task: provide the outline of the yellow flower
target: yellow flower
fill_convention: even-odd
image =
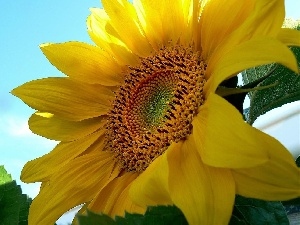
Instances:
[[[229,0],[225,2],[214,0],[207,1],[177,0],[134,0],[132,4],[124,0],[102,0],[104,9],[93,9],[87,21],[88,31],[96,46],[78,42],[68,42],[60,44],[45,44],[40,47],[48,60],[69,77],[49,78],[27,82],[11,92],[37,111],[29,120],[30,130],[40,135],[60,142],[50,153],[26,163],[21,177],[24,182],[42,182],[41,191],[30,206],[29,225],[51,225],[65,212],[76,205],[84,203],[90,210],[107,213],[112,216],[123,215],[124,211],[144,213],[147,205],[174,204],[181,209],[191,225],[204,224],[227,224],[231,215],[235,194],[268,200],[283,200],[300,196],[300,170],[296,167],[292,157],[278,141],[245,123],[240,113],[230,104],[214,92],[222,81],[234,76],[244,69],[263,64],[278,62],[297,72],[296,60],[286,45],[300,45],[300,36],[297,31],[281,28],[284,17],[284,2],[280,0]]]

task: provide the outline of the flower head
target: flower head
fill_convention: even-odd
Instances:
[[[42,45],[41,49],[50,62],[69,77],[47,78],[26,83],[11,92],[37,111],[29,120],[30,129],[38,134],[60,142],[51,152],[26,164],[22,172],[22,180],[26,182],[43,182],[40,192],[30,207],[29,224],[53,224],[64,212],[77,205],[85,203],[82,211],[87,208],[112,215],[121,215],[126,211],[143,213],[148,205],[173,204],[181,209],[190,224],[228,224],[236,194],[269,200],[282,200],[300,196],[300,172],[289,153],[278,141],[245,123],[240,114],[232,105],[215,93],[216,87],[223,81],[250,67],[275,62],[281,63],[294,71],[298,70],[295,58],[286,45],[300,45],[299,32],[281,28],[284,17],[284,5],[282,0],[258,0],[246,1],[230,0],[225,3],[215,0],[204,1],[180,0],[134,0],[132,4],[124,0],[102,0],[104,9],[93,9],[87,21],[88,31],[96,46],[75,42]]]

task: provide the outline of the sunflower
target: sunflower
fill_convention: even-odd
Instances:
[[[175,205],[181,209],[190,224],[227,224],[230,218],[236,194],[267,200],[285,200],[300,196],[300,172],[286,148],[273,138],[245,123],[238,110],[215,92],[221,82],[235,76],[242,70],[259,65],[275,62],[281,63],[294,71],[298,71],[296,60],[287,45],[300,45],[300,35],[297,31],[281,28],[284,18],[284,2],[280,0],[229,0],[225,3],[217,0],[200,1],[184,0],[135,0],[131,3],[124,0],[102,0],[104,9],[93,8],[87,22],[89,35],[96,45],[74,42],[41,45],[41,49],[50,62],[68,77],[48,78],[27,82],[11,92],[37,111],[29,120],[30,129],[35,133],[60,142],[50,153],[26,163],[20,178],[25,182],[42,182],[40,192],[30,206],[29,225],[51,225],[65,212],[73,207],[85,203],[80,213],[87,209],[112,215],[123,215],[125,211],[143,213],[148,205]]]

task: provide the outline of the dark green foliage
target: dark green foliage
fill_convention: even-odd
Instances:
[[[247,93],[247,92],[243,93],[235,94],[232,95],[224,96],[224,100],[225,99],[234,106],[235,106],[237,110],[239,110],[242,114],[243,110],[243,104],[245,97]],[[236,88],[238,83],[238,78],[239,77],[235,76],[231,78],[222,82],[220,85],[221,86],[227,88]]]
[[[243,80],[246,85],[252,82],[263,79],[258,85],[257,87],[272,85],[273,84],[274,86],[267,89],[261,90],[257,90],[249,93],[250,101],[250,107],[246,113],[246,118],[248,123],[253,124],[256,119],[260,116],[273,109],[281,106],[285,104],[300,100],[300,75],[283,66],[279,64],[272,64],[268,65],[264,65],[259,67],[249,69],[243,72],[242,71]],[[298,62],[298,67],[300,68],[300,47],[291,47],[291,49],[295,55]],[[298,29],[300,27],[298,24]],[[267,77],[264,79],[262,78]]]
[[[294,199],[292,199],[288,201],[283,201],[282,203],[284,206],[287,213],[287,214],[296,213],[294,212],[300,213],[300,197]],[[299,168],[300,166],[300,156],[298,156],[297,160],[296,158],[296,163]]]
[[[85,216],[81,215],[77,217],[80,225],[189,225],[181,211],[176,206],[158,206],[156,207],[149,207],[145,215],[125,213],[125,217],[117,217],[113,219],[106,215],[93,213],[89,211]],[[289,223],[284,208],[280,202],[270,202],[254,199],[245,198],[240,196],[236,196],[236,199],[232,217],[229,224],[232,225],[288,225]]]
[[[236,225],[240,224],[251,225],[288,225],[289,223],[286,213],[283,206],[280,202],[272,202],[255,199],[247,198],[240,196],[236,196],[234,209],[233,212],[233,217],[230,222],[230,225]]]
[[[182,213],[177,207],[171,206],[158,206],[156,207],[148,207],[147,211],[146,211],[145,215],[125,213],[125,217],[119,217],[117,216],[114,220],[106,215],[100,214],[96,214],[92,212],[88,212],[86,216],[81,215],[77,217],[80,225],[170,225],[188,225],[187,221]]]
[[[29,208],[31,200],[27,195],[22,194],[22,191],[19,185],[17,185],[15,181],[12,180],[10,175],[6,171],[3,166],[0,166],[0,225],[26,225],[28,224],[27,220]]]
[[[296,158],[296,163],[299,168],[300,166],[300,156],[298,156],[297,160]]]

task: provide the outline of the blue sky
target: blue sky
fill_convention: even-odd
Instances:
[[[49,63],[40,50],[39,45],[46,42],[61,42],[71,40],[77,40],[91,43],[87,33],[85,21],[90,12],[89,7],[100,7],[100,3],[96,0],[75,1],[73,0],[55,1],[51,0],[35,1],[2,1],[0,5],[2,13],[0,15],[1,36],[0,72],[1,76],[0,89],[0,129],[0,149],[1,153],[0,164],[5,164],[8,169],[12,172],[10,166],[7,162],[12,159],[24,162],[40,155],[48,151],[55,144],[45,139],[31,134],[27,128],[27,121],[33,110],[9,93],[11,89],[27,81],[44,77],[62,75],[59,71]]]
[[[25,162],[49,152],[54,146],[54,142],[32,134],[29,130],[27,124],[27,120],[34,111],[9,93],[11,89],[27,81],[44,77],[62,75],[47,60],[40,51],[39,44],[47,42],[62,42],[71,40],[75,40],[92,43],[91,42],[86,31],[86,26],[85,22],[88,15],[90,7],[101,7],[100,1],[96,0],[54,0],[32,1],[18,0],[20,1],[1,1],[0,6],[1,11],[0,16],[1,38],[0,47],[1,52],[0,57],[0,75],[1,79],[0,86],[0,165],[5,165],[6,168],[19,183],[22,184],[23,191],[33,197],[38,193],[38,185],[25,185],[19,181],[20,172]],[[300,18],[300,0],[286,0],[287,16],[296,19]]]

